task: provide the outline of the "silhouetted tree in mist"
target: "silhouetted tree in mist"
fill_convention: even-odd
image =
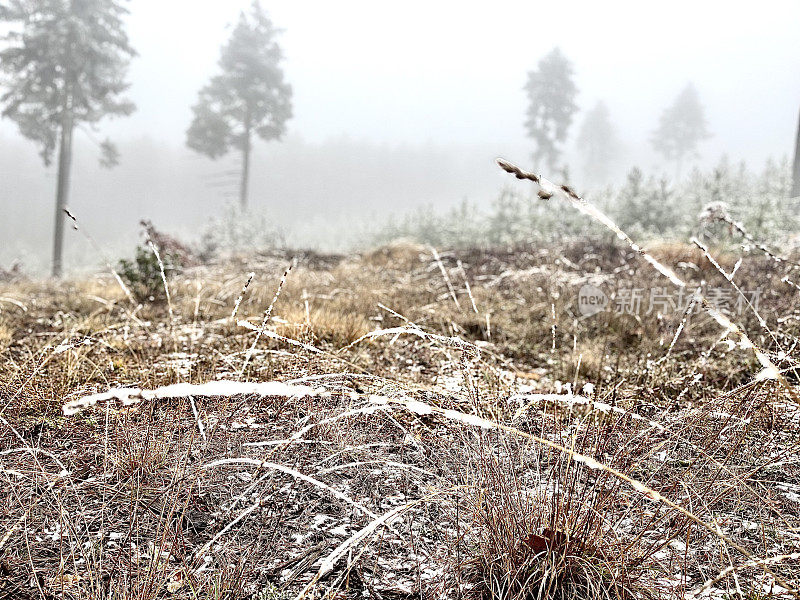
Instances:
[[[665,109],[660,118],[659,125],[652,135],[651,142],[656,151],[660,153],[665,159],[676,162],[676,178],[680,178],[685,157],[697,155],[697,146],[703,140],[712,136],[707,128],[704,110],[695,87],[690,83],[683,89],[670,106]]]
[[[793,180],[792,189],[790,195],[792,197],[800,197],[800,120],[799,118],[798,123],[796,143],[793,166]]]
[[[537,166],[543,165],[552,171],[556,169],[560,153],[559,144],[565,141],[577,109],[575,98],[578,91],[573,79],[573,68],[571,63],[557,47],[540,60],[535,71],[529,72],[527,82],[524,88],[528,98],[527,118],[525,124],[529,137],[533,139],[536,145],[533,155],[533,159]]]
[[[6,90],[0,97],[2,115],[14,121],[23,135],[39,145],[44,164],[50,166],[58,145],[58,169],[52,273],[56,278],[62,274],[62,260],[65,208],[68,201],[74,129],[82,123],[93,125],[106,116],[129,115],[136,107],[121,96],[129,86],[125,79],[129,59],[136,54],[129,43],[122,19],[127,13],[123,0],[13,0],[0,6],[0,22],[21,25],[21,31],[14,30],[4,38],[5,43],[0,55],[0,70],[7,75]],[[110,168],[118,162],[118,152],[108,140],[100,144],[102,153],[101,164]]]
[[[619,143],[613,126],[610,119],[610,113],[604,102],[600,101],[585,115],[577,140],[578,148],[584,159],[584,176],[593,183],[600,183],[605,182],[608,176],[609,166],[611,162],[619,152]]]
[[[282,53],[276,41],[279,32],[256,0],[248,14],[242,13],[229,41],[222,49],[219,64],[221,73],[213,77],[200,92],[198,102],[193,108],[194,118],[187,132],[188,147],[213,159],[219,158],[235,148],[242,152],[242,166],[240,188],[240,203],[243,210],[247,207],[250,160],[253,134],[265,140],[280,139],[286,130],[286,123],[292,116],[292,88],[284,80],[284,74],[280,65]]]

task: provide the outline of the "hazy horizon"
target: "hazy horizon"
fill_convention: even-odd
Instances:
[[[638,2],[593,3],[576,1],[537,6],[521,2],[502,2],[487,10],[448,3],[407,2],[401,11],[370,2],[308,3],[282,0],[262,3],[280,29],[286,75],[294,90],[294,115],[288,131],[312,143],[347,134],[357,140],[391,144],[460,143],[510,144],[526,142],[522,125],[525,100],[522,89],[527,72],[554,46],[559,46],[575,66],[581,109],[589,109],[599,100],[606,101],[622,138],[632,145],[645,144],[662,110],[689,81],[698,88],[714,136],[700,150],[711,160],[724,153],[753,163],[791,151],[800,95],[800,55],[797,51],[797,25],[800,21],[800,2],[770,2],[770,10],[755,11],[745,2],[674,2],[660,7]],[[130,65],[131,96],[139,108],[132,116],[102,126],[112,136],[134,137],[149,132],[156,138],[182,145],[196,93],[216,69],[219,50],[248,0],[197,4],[187,0],[135,0],[130,3],[129,36],[139,55]]]
[[[491,159],[501,155],[527,164],[532,146],[523,127],[526,100],[522,89],[528,72],[555,45],[574,63],[580,110],[564,150],[575,186],[584,187],[574,140],[585,111],[604,100],[624,147],[611,177],[616,181],[634,164],[656,174],[672,170],[652,152],[648,141],[662,111],[689,81],[698,89],[713,137],[701,144],[698,165],[711,166],[723,156],[759,167],[768,159],[790,156],[796,132],[800,94],[800,54],[796,49],[800,2],[769,2],[769,10],[753,10],[743,2],[675,2],[666,7],[627,1],[609,5],[577,1],[543,5],[506,1],[488,8],[450,3],[407,2],[401,10],[370,2],[309,3],[282,0],[262,3],[282,33],[285,73],[294,90],[294,116],[288,125],[286,149],[278,142],[256,145],[253,206],[274,213],[278,222],[306,219],[324,206],[345,220],[372,202],[376,218],[422,205],[448,206],[465,198],[485,204],[502,184]],[[200,4],[186,0],[135,0],[129,3],[128,34],[139,55],[131,62],[129,96],[138,106],[132,117],[101,122],[95,137],[115,140],[123,150],[121,166],[107,174],[87,173],[96,157],[87,138],[79,131],[75,171],[71,205],[84,209],[96,205],[91,177],[101,177],[111,194],[112,182],[136,191],[149,214],[139,215],[170,224],[184,222],[190,230],[211,217],[223,196],[189,180],[150,190],[130,184],[146,169],[146,160],[125,151],[150,145],[171,165],[153,165],[153,169],[197,179],[196,173],[223,171],[236,157],[216,165],[184,148],[184,138],[198,90],[216,71],[220,48],[248,0]],[[41,166],[35,145],[22,139],[12,122],[0,119],[0,141],[10,158],[0,168],[7,183],[0,195],[14,221],[5,220],[6,234],[33,225],[28,212],[10,204],[30,203],[36,216],[37,237],[50,238],[54,169]],[[327,156],[325,148],[355,147],[351,161]],[[402,177],[386,172],[394,155],[403,157]],[[13,239],[0,259],[9,261],[24,240]],[[129,236],[137,220],[108,224]],[[115,218],[114,198],[106,198],[109,219]],[[371,153],[385,154],[386,160],[364,161]],[[119,201],[131,204],[130,194],[120,189]],[[169,194],[200,194],[201,201]],[[387,186],[408,188],[387,194]],[[325,172],[325,182],[313,180]]]

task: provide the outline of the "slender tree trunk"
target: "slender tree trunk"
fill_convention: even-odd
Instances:
[[[800,197],[800,118],[798,121],[798,126],[793,169],[793,183],[791,197]]]
[[[72,141],[74,125],[70,109],[66,108],[62,121],[59,152],[56,199],[54,237],[52,264],[52,276],[58,278],[63,274],[63,245],[65,216],[64,209],[66,208],[69,194],[71,166],[72,162]]]
[[[240,207],[243,212],[247,210],[248,204],[250,166],[251,144],[252,127],[250,121],[249,113],[245,125],[245,131],[242,152],[242,168],[240,188]]]

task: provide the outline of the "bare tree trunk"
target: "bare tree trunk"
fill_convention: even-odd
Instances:
[[[251,144],[252,129],[248,113],[245,125],[245,131],[242,152],[242,168],[240,188],[240,207],[243,212],[247,210],[248,204],[250,166]]]
[[[67,205],[69,193],[72,158],[72,141],[74,124],[70,110],[66,109],[62,121],[57,182],[55,217],[54,238],[52,261],[52,276],[56,278],[62,277],[63,269],[63,246],[65,215],[64,210]]]
[[[800,197],[800,118],[798,121],[798,126],[796,144],[793,168],[793,184],[791,193],[791,197]]]

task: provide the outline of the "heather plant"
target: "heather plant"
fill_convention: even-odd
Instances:
[[[161,277],[161,271],[155,254],[149,248],[140,245],[136,247],[134,257],[130,259],[120,259],[117,269],[121,277],[138,301],[160,301],[165,299],[165,293]],[[165,263],[165,272],[169,275],[173,272],[175,267],[169,257]]]
[[[157,230],[150,221],[143,220],[141,223],[146,240],[145,244],[136,247],[133,259],[120,259],[117,269],[119,275],[138,301],[162,301],[167,299],[166,279],[195,262],[193,254],[188,248],[174,237]]]

